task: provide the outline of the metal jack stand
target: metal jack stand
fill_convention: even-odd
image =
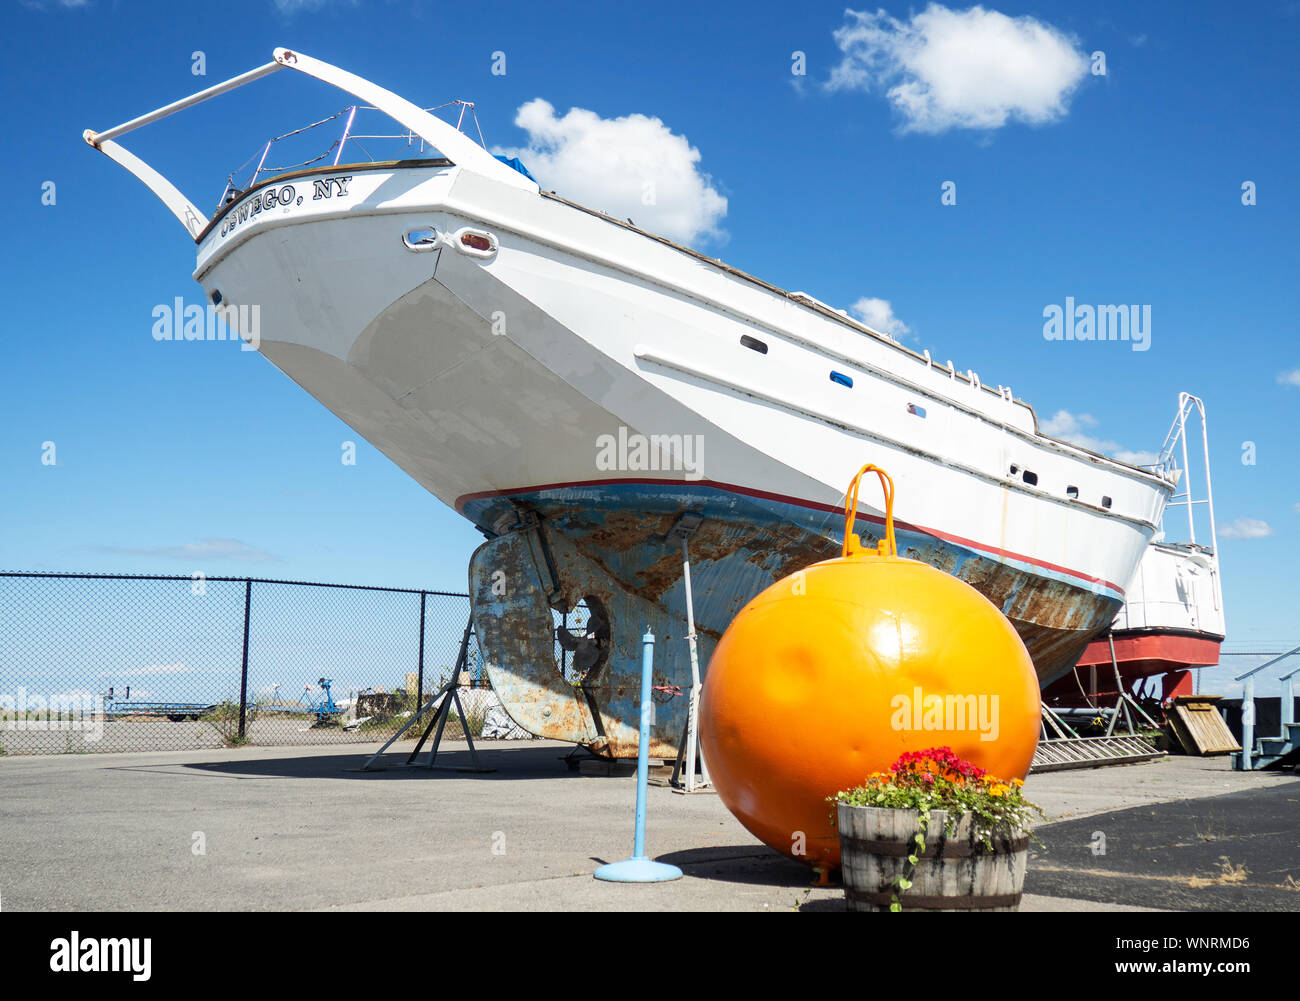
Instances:
[[[670,784],[675,792],[688,794],[707,791],[711,783],[707,767],[699,748],[699,704],[701,688],[691,582],[688,540],[703,521],[702,515],[687,513],[679,518],[672,531],[680,540],[683,563],[683,578],[688,628],[687,639],[690,653],[691,679],[687,715]],[[697,760],[700,771],[697,776]]]
[[[1107,635],[1118,697],[1114,713],[1112,715],[1106,736],[1113,736],[1116,721],[1122,711],[1129,735],[1137,735],[1138,728],[1134,718],[1129,712],[1130,707],[1143,717],[1151,728],[1159,730],[1159,725],[1145,712],[1134,698],[1124,689],[1118,666],[1113,635]]]
[[[1111,642],[1112,665],[1118,695],[1104,737],[1082,737],[1046,705],[1041,705],[1042,735],[1031,764],[1031,773],[1114,764],[1134,763],[1164,757],[1166,752],[1157,750],[1144,738],[1139,735],[1132,709],[1153,727],[1158,725],[1124,689],[1118,668],[1112,637]],[[1118,735],[1114,729],[1122,714],[1128,733]],[[1092,686],[1094,694],[1088,701],[1095,701],[1096,684],[1094,679]]]
[[[448,682],[361,767],[360,771],[372,770],[374,763],[425,713],[437,706],[417,744],[403,764],[407,766],[412,766],[436,725],[436,731],[425,768],[463,772],[483,773],[494,772],[494,768],[482,767],[468,727],[465,723],[466,717],[457,692],[460,674],[467,666],[469,641],[472,631],[472,616],[465,629],[455,667]],[[453,703],[461,721],[473,762],[473,767],[436,766],[435,762],[450,710]]]

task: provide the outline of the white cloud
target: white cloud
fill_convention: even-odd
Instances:
[[[1300,368],[1288,371],[1279,373],[1277,377],[1277,383],[1287,386],[1300,387]]]
[[[257,563],[276,562],[279,558],[266,551],[235,539],[211,537],[200,542],[180,545],[136,548],[111,546],[98,547],[98,551],[118,555],[125,555],[198,562],[216,560],[228,560]]]
[[[636,114],[606,120],[592,111],[574,107],[559,118],[550,102],[537,98],[520,106],[514,123],[528,133],[528,146],[493,151],[519,157],[543,186],[617,218],[631,218],[637,225],[682,242],[722,235],[717,227],[727,210],[727,200],[714,187],[711,177],[699,170],[700,153],[684,136],[673,133],[660,119]]]
[[[1095,427],[1099,422],[1090,414],[1073,414],[1063,409],[1057,411],[1051,418],[1040,422],[1040,430],[1055,437],[1064,438],[1072,434],[1078,434],[1086,427]]]
[[[884,333],[895,339],[900,340],[911,333],[911,328],[895,315],[890,302],[881,298],[865,297],[858,300],[850,306],[850,312],[865,324],[878,332]]]
[[[1273,535],[1273,529],[1265,521],[1251,518],[1239,518],[1218,527],[1218,534],[1225,538],[1238,539],[1247,539],[1267,537]]]
[[[1057,411],[1051,418],[1039,422],[1040,431],[1050,436],[1069,442],[1098,453],[1111,456],[1123,462],[1138,466],[1154,465],[1159,459],[1158,453],[1129,450],[1113,440],[1103,439],[1088,433],[1086,429],[1097,427],[1099,422],[1090,413],[1074,414],[1062,409]]]
[[[904,119],[903,130],[937,134],[952,128],[997,129],[1011,121],[1045,125],[1066,115],[1069,99],[1088,71],[1090,61],[1069,35],[1030,16],[1012,17],[978,6],[959,12],[934,3],[905,23],[890,16],[883,9],[873,13],[846,10],[846,23],[833,33],[843,56],[825,85],[830,90],[869,90],[887,87],[886,97]]]
[[[102,672],[97,675],[98,678],[107,678],[147,676],[190,673],[184,662],[166,665],[153,665],[137,668]]]

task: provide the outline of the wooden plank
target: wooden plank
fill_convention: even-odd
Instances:
[[[1211,695],[1179,696],[1173,700],[1168,718],[1175,735],[1186,752],[1191,755],[1206,756],[1240,751],[1241,747],[1234,737],[1219,713],[1217,703],[1220,697]]]

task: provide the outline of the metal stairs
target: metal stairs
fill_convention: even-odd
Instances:
[[[1268,767],[1300,748],[1300,722],[1283,722],[1282,726],[1283,734],[1276,736],[1264,736],[1256,738],[1251,753],[1247,757],[1244,750],[1232,753],[1233,767],[1238,770],[1256,770]]]
[[[1255,714],[1254,675],[1300,652],[1300,646],[1239,676],[1236,680],[1243,681],[1241,750],[1232,754],[1233,767],[1237,770],[1257,770],[1267,768],[1300,748],[1300,723],[1295,722],[1294,677],[1300,671],[1299,667],[1280,677],[1281,686],[1280,697],[1281,731],[1280,735],[1256,737],[1254,730]]]

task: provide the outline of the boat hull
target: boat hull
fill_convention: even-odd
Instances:
[[[612,267],[622,250],[649,242],[643,236],[526,193],[497,191],[450,168],[349,177],[349,199],[290,219],[258,217],[234,229],[214,228],[201,248],[197,278],[211,297],[261,308],[261,353],[444,502],[460,511],[491,538],[470,563],[470,594],[489,676],[515,722],[536,733],[595,746],[617,756],[635,751],[634,701],[646,617],[657,621],[665,689],[689,685],[680,550],[671,526],[685,512],[704,518],[690,544],[702,667],[712,644],[747,600],[788,573],[840,552],[844,486],[865,460],[896,476],[899,551],[967,580],[1006,614],[1026,641],[1043,685],[1068,671],[1087,644],[1114,617],[1170,489],[1152,476],[1037,435],[1029,408],[878,338],[843,330],[841,321],[656,243],[643,265],[664,270],[657,281]],[[573,685],[556,664],[550,609],[569,607],[588,593],[611,605],[610,653],[598,675]],[[468,256],[446,241],[429,253],[403,243],[402,235],[422,227],[446,233],[491,226],[496,248],[488,257]],[[677,746],[685,700],[667,695],[655,729],[656,754]],[[864,498],[858,524],[879,527],[882,513]],[[764,353],[746,348],[743,331],[763,333]],[[540,237],[567,224],[565,248]]]
[[[1194,668],[1218,665],[1224,636],[1201,632],[1152,629],[1117,631],[1109,635],[1115,644],[1113,662],[1109,639],[1094,640],[1087,645],[1078,660],[1077,675],[1062,676],[1043,690],[1043,699],[1056,706],[1075,707],[1113,703],[1118,694],[1115,671],[1119,674],[1119,688],[1135,696],[1156,695],[1146,690],[1148,679],[1160,678],[1159,697],[1162,701],[1175,696],[1194,694],[1191,673]]]
[[[1150,544],[1131,583],[1127,599],[1106,635],[1089,643],[1081,655],[1075,672],[1045,687],[1043,699],[1059,706],[1079,706],[1112,703],[1117,695],[1116,669],[1119,676],[1118,687],[1134,695],[1147,694],[1147,679],[1160,676],[1160,698],[1193,694],[1191,670],[1218,664],[1221,644],[1226,634],[1218,559],[1213,549],[1189,543],[1161,541]]]

